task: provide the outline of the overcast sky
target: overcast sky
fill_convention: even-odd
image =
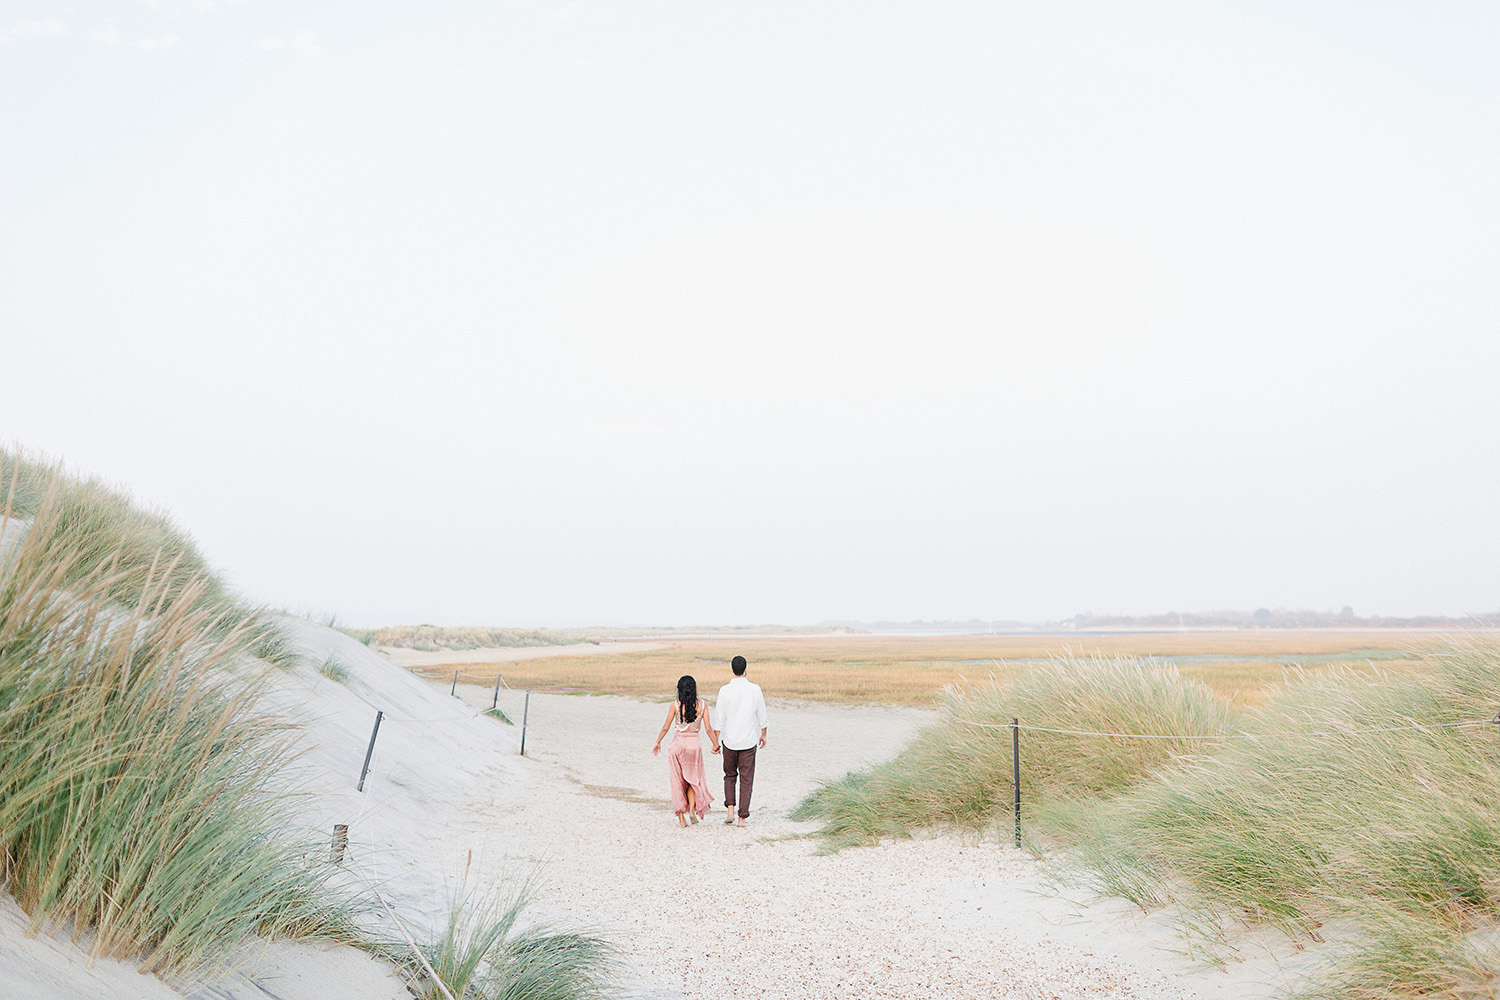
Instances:
[[[365,624],[685,624],[978,617],[1035,620],[1076,614],[1268,607],[1453,614],[1500,608],[1500,8],[1488,3],[465,3],[0,1],[0,436],[117,483],[173,515],[250,598]]]

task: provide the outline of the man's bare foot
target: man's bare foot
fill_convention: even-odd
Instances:
[[[730,825],[734,822],[735,818],[733,810],[733,806],[728,806],[726,812],[725,825]]]
[[[737,818],[735,826],[736,825],[740,827],[745,827],[745,818]]]

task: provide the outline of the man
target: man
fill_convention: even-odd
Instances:
[[[719,734],[723,760],[726,812],[725,824],[744,826],[748,817],[753,783],[757,748],[765,748],[767,732],[767,713],[761,688],[744,677],[748,663],[743,656],[735,655],[731,664],[734,678],[720,689],[713,712]],[[736,822],[735,807],[738,798],[738,817]],[[735,789],[738,778],[738,797]]]

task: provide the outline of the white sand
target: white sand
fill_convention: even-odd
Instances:
[[[1205,975],[1186,972],[1162,927],[1116,906],[1084,908],[1036,893],[1037,863],[987,837],[941,835],[819,856],[810,825],[790,822],[786,813],[817,781],[891,755],[928,713],[908,709],[772,703],[769,747],[761,754],[749,828],[726,827],[718,808],[704,824],[679,831],[668,807],[665,758],[649,755],[666,707],[630,698],[532,694],[526,758],[518,756],[520,731],[487,718],[336,631],[291,620],[308,662],[277,677],[272,701],[305,719],[309,749],[298,774],[305,824],[326,843],[335,821],[351,824],[346,878],[376,887],[420,939],[443,920],[447,898],[468,869],[471,882],[488,883],[539,872],[544,880],[533,913],[565,926],[594,928],[613,940],[623,955],[627,997],[1130,997],[1159,1000],[1271,997],[1278,967],[1264,957]],[[201,1000],[325,1000],[344,997],[396,1000],[407,993],[388,967],[357,951],[284,943],[248,946],[237,973],[207,989],[175,991],[121,963],[93,963],[65,937],[24,938],[24,918],[7,898],[0,911],[0,995],[48,999],[158,1000],[187,994]],[[386,712],[364,793],[354,791],[376,709]],[[313,667],[332,652],[351,672],[347,684],[323,678]],[[505,691],[500,706],[520,721],[523,695]],[[464,696],[487,707],[490,690],[460,686]],[[384,914],[371,916],[372,927],[397,937]],[[711,769],[709,782],[717,804],[723,783]],[[710,696],[723,678],[699,677]]]

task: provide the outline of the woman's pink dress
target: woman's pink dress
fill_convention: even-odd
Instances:
[[[697,716],[692,723],[683,724],[680,720],[680,709],[675,731],[668,752],[668,760],[674,813],[681,814],[688,812],[687,790],[690,785],[694,789],[696,812],[700,818],[706,815],[713,801],[705,780],[700,731],[706,706],[700,701]]]

